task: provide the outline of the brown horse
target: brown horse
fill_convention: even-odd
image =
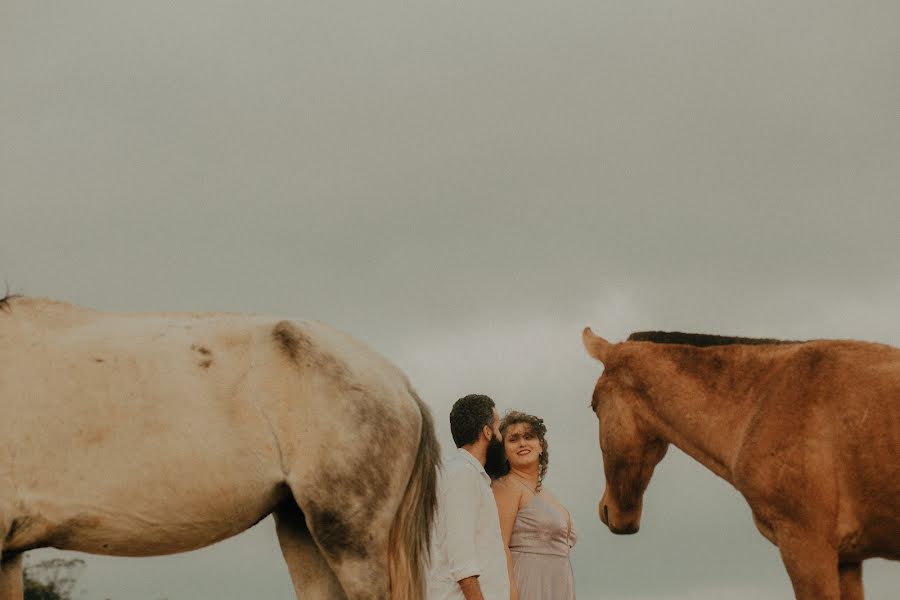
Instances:
[[[46,546],[106,555],[151,556],[197,549],[235,535],[273,513],[280,544],[298,597],[327,600],[420,600],[423,596],[430,526],[435,506],[439,450],[429,412],[400,370],[364,344],[322,323],[233,314],[106,313],[57,302],[26,298],[1,298],[0,311],[0,600],[22,600],[21,555],[27,550]]]
[[[862,561],[873,556],[900,560],[900,350],[891,346],[851,341],[782,342],[770,340],[656,332],[634,333],[626,343],[611,344],[585,328],[582,339],[588,353],[606,366],[594,389],[592,406],[599,420],[606,488],[599,506],[600,518],[614,534],[631,534],[639,529],[643,494],[655,468],[671,442],[731,484],[745,496],[760,532],[778,547],[798,600],[862,600]]]

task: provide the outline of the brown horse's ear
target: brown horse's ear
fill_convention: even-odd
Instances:
[[[583,330],[582,336],[582,340],[587,353],[602,363],[606,363],[609,349],[611,345],[608,341],[594,334],[589,326]]]

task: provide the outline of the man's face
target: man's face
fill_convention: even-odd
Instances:
[[[502,435],[500,431],[500,418],[495,408],[493,411],[493,419],[492,423],[493,437],[495,441],[502,443]]]
[[[494,476],[505,473],[506,460],[502,438],[499,427],[500,419],[495,409],[493,415],[493,420],[491,426],[491,438],[487,447],[485,470]]]

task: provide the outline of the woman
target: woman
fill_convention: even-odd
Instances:
[[[506,413],[499,427],[503,436],[506,462],[503,468],[487,471],[494,480],[492,487],[498,508],[501,531],[506,549],[511,588],[511,600],[575,600],[574,579],[569,558],[570,548],[574,546],[576,537],[570,514],[542,483],[548,468],[549,457],[545,426],[542,419],[517,411]]]

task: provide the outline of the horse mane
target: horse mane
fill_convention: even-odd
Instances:
[[[650,342],[661,344],[678,344],[702,347],[729,345],[779,345],[803,343],[795,340],[783,340],[768,338],[754,338],[678,332],[654,331],[633,332],[626,341]]]
[[[10,294],[8,291],[0,300],[0,311],[5,311],[9,309],[9,302],[13,299],[19,298],[22,296],[19,294]]]

